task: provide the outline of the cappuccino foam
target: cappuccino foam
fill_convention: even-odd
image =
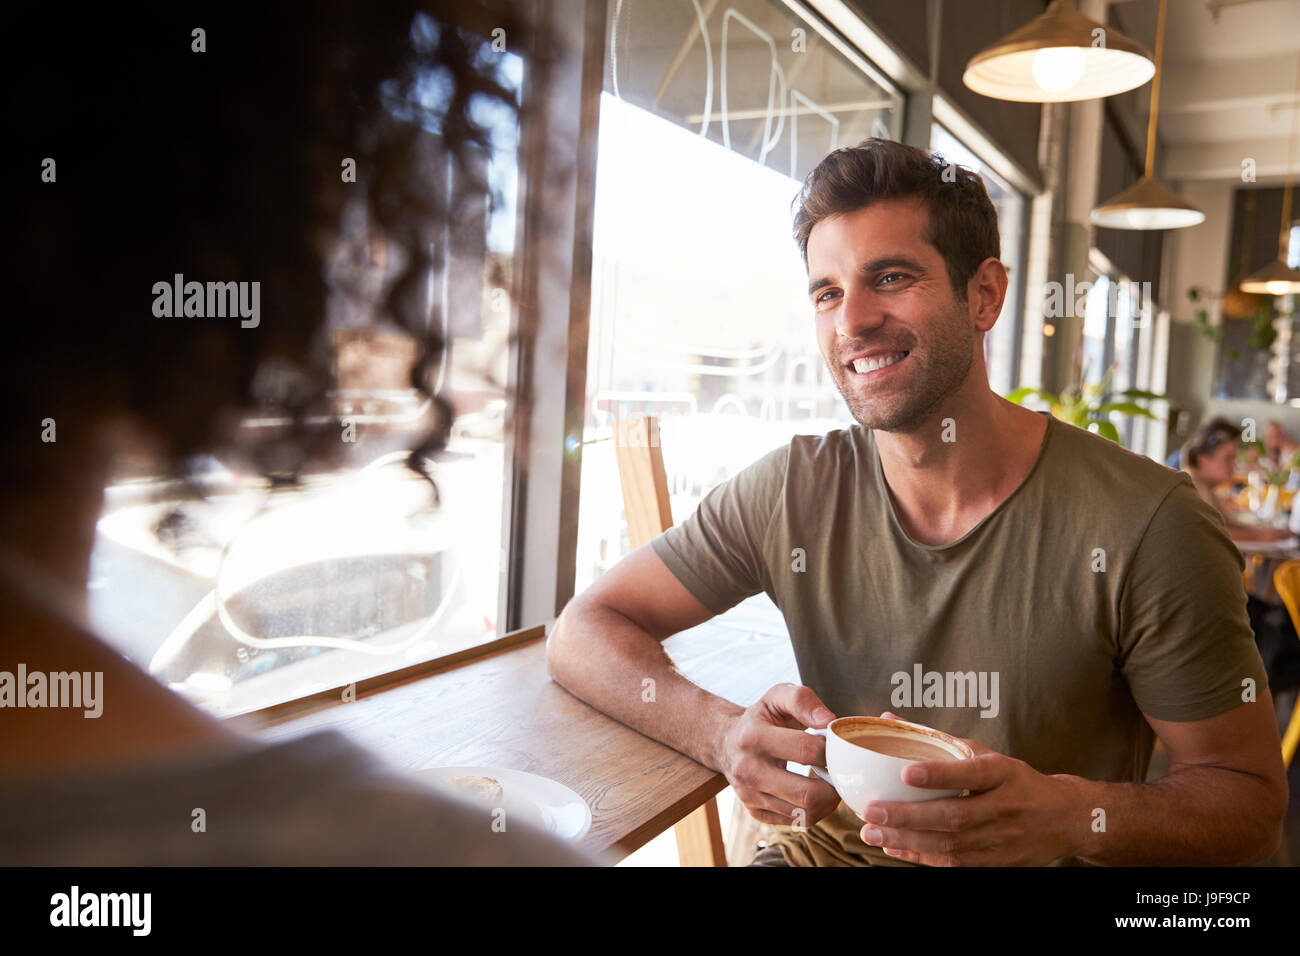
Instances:
[[[864,732],[844,738],[854,745],[886,755],[914,761],[950,761],[960,759],[941,746],[917,737]]]

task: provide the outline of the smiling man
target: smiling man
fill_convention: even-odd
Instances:
[[[604,712],[724,773],[752,816],[788,828],[754,862],[779,865],[1240,864],[1264,860],[1277,848],[1288,796],[1271,700],[1246,613],[1239,554],[1188,478],[1106,440],[1008,402],[990,390],[982,343],[999,316],[1007,288],[994,209],[978,176],[912,147],[876,138],[831,154],[808,176],[793,228],[808,269],[810,302],[819,348],[857,424],[820,436],[797,436],[711,491],[687,520],[629,555],[565,608],[547,644],[555,679]],[[915,804],[877,803],[859,820],[826,783],[789,772],[785,763],[824,764],[824,741],[805,732],[837,716],[886,712],[946,731],[973,744],[974,760],[909,766],[905,782],[971,794]],[[661,641],[763,591],[785,615],[802,684],[776,686],[748,709],[708,694],[675,671]],[[1171,755],[1168,777],[1144,784],[1156,736]],[[640,698],[646,677],[656,680],[656,703]],[[996,687],[997,702],[962,690]]]

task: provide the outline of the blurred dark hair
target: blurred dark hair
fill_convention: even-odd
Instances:
[[[1211,452],[1216,448],[1227,442],[1240,442],[1242,430],[1222,417],[1213,419],[1198,428],[1183,446],[1180,462],[1185,467],[1198,467],[1201,456]]]
[[[835,149],[809,173],[795,201],[798,205],[792,229],[806,267],[808,238],[814,226],[826,218],[863,209],[880,200],[919,198],[930,215],[925,238],[942,254],[955,296],[964,302],[968,281],[984,259],[1001,257],[997,215],[980,176],[969,169],[949,163],[942,155],[882,138],[869,138],[855,146]]]
[[[311,3],[133,4],[78,8],[74,16],[47,3],[19,3],[4,15],[11,47],[21,44],[29,58],[8,85],[11,173],[8,313],[0,391],[4,401],[0,479],[6,495],[41,484],[87,452],[92,415],[120,409],[154,426],[172,463],[222,445],[232,421],[251,409],[291,418],[296,427],[259,450],[255,458],[264,472],[291,482],[324,442],[339,443],[339,428],[312,429],[305,424],[309,412],[321,412],[332,375],[327,310],[330,262],[353,240],[342,228],[346,212],[359,210],[367,232],[398,249],[400,266],[382,301],[383,317],[419,342],[411,385],[429,395],[430,373],[443,358],[442,324],[423,301],[433,247],[467,195],[483,198],[482,159],[491,135],[482,118],[494,107],[518,114],[517,94],[503,79],[494,39],[521,53],[533,50],[526,8],[506,0],[323,0]],[[260,282],[261,324],[244,329],[239,318],[155,317],[152,288],[179,273],[199,282]],[[436,416],[412,457],[413,466],[445,443],[451,416],[444,398],[436,397]],[[451,160],[463,185],[449,200],[444,177],[429,172]],[[57,442],[43,445],[41,422],[56,419]],[[56,160],[56,181],[41,181],[46,157]],[[355,159],[356,182],[343,181],[343,160]],[[195,52],[193,31],[202,28],[206,51]],[[530,82],[544,64],[529,59]]]

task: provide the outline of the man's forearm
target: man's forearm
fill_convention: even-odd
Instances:
[[[599,605],[571,604],[556,622],[548,639],[547,656],[552,678],[580,698],[610,716],[720,772],[722,739],[731,721],[744,712],[744,708],[708,692],[686,679],[676,668],[658,640],[618,612]]]
[[[1240,865],[1258,863],[1275,851],[1281,831],[1281,811],[1267,782],[1256,776],[1220,767],[1184,767],[1151,784],[1102,783],[1068,775],[1078,790],[1081,833],[1076,856],[1090,864],[1116,866],[1171,865]]]

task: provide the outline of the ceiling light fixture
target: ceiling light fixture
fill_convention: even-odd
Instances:
[[[963,75],[963,83],[973,91],[993,98],[1023,102],[1065,102],[1105,97],[1136,88],[1151,79],[1156,70],[1149,52],[1136,41],[1077,12],[1068,0],[1053,0],[1048,9],[1033,21],[971,58]]]
[[[1167,0],[1160,0],[1158,16],[1154,79],[1152,84],[1149,114],[1144,175],[1133,185],[1091,211],[1090,220],[1094,225],[1105,228],[1133,230],[1157,230],[1189,227],[1203,222],[1206,217],[1202,210],[1178,197],[1172,190],[1153,176]]]
[[[1300,270],[1290,267],[1287,263],[1291,228],[1291,209],[1293,182],[1295,132],[1297,107],[1293,105],[1290,137],[1288,143],[1288,154],[1286,182],[1284,187],[1278,257],[1271,263],[1241,282],[1240,289],[1246,293],[1277,295],[1300,293]],[[1298,57],[1295,86],[1297,97],[1300,97],[1300,57]]]

